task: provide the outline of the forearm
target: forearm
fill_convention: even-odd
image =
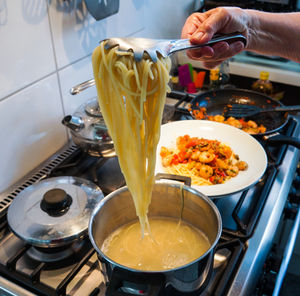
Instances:
[[[249,15],[248,34],[248,44],[246,49],[260,53],[272,55],[278,55],[295,61],[300,63],[300,13],[269,13],[250,10],[245,11]]]

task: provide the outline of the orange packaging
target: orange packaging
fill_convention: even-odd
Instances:
[[[206,73],[205,71],[200,71],[197,75],[195,80],[195,84],[196,88],[202,88],[203,86],[204,81]]]

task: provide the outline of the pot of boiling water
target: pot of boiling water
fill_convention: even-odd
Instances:
[[[204,289],[209,279],[213,264],[213,259],[215,247],[220,237],[222,229],[222,221],[218,210],[212,201],[201,193],[188,186],[173,181],[165,180],[159,180],[154,184],[151,202],[148,212],[148,218],[163,218],[186,222],[201,231],[206,237],[209,243],[207,249],[197,258],[191,262],[174,268],[163,270],[143,270],[132,268],[119,264],[108,257],[103,251],[103,243],[109,235],[122,226],[137,220],[134,204],[130,193],[127,187],[120,188],[107,196],[99,203],[92,213],[89,225],[89,236],[93,246],[96,250],[100,264],[100,267],[105,279],[107,287],[107,295],[174,295],[179,292],[182,295],[197,291],[197,296],[200,291]]]

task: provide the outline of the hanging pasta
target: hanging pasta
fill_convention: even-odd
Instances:
[[[125,179],[128,188],[132,196],[136,210],[137,215],[140,221],[142,233],[144,233],[145,227],[149,227],[147,213],[151,198],[154,181],[154,174],[156,158],[156,149],[160,135],[160,128],[166,93],[168,90],[169,74],[171,63],[170,58],[160,58],[154,63],[150,58],[145,57],[140,61],[135,61],[132,52],[120,52],[116,47],[109,49],[105,49],[105,40],[94,51],[92,57],[93,71],[97,89],[99,104],[100,108],[114,145],[121,169]]]

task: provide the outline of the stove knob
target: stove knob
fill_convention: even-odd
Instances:
[[[47,213],[51,216],[56,217],[64,215],[69,209],[72,203],[72,199],[64,190],[56,188],[57,189],[52,189],[46,192],[44,195],[40,205],[42,210]]]

